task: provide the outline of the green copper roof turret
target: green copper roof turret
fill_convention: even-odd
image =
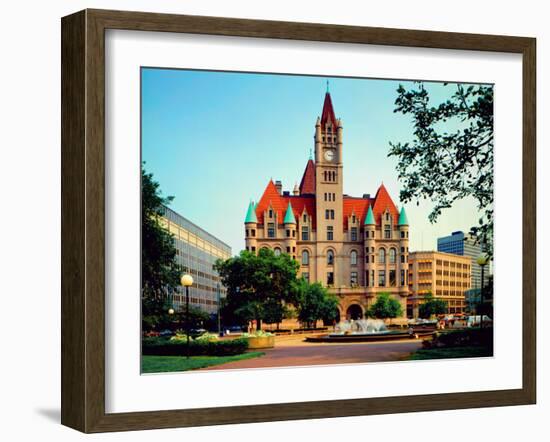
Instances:
[[[296,224],[296,220],[293,213],[292,207],[289,200],[287,209],[283,223],[286,224]]]
[[[398,223],[399,226],[402,226],[409,225],[406,213],[404,208],[403,206],[400,212]]]
[[[245,220],[245,223],[257,223],[256,211],[255,210],[256,208],[254,202],[251,201],[249,205]]]
[[[370,204],[368,210],[364,223],[364,225],[376,225],[371,205]]]

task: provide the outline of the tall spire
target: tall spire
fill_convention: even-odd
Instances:
[[[331,99],[331,96],[327,88],[325,96],[322,113],[321,120],[321,127],[323,131],[326,124],[330,121],[334,129],[337,127],[337,119],[336,119]]]
[[[326,88],[326,93],[329,94],[329,80],[327,79],[326,83],[327,89]]]

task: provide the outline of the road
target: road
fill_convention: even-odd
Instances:
[[[373,362],[395,361],[402,360],[422,346],[422,340],[409,340],[373,343],[347,343],[343,344],[323,343],[309,343],[303,341],[304,336],[282,336],[276,338],[276,346],[272,349],[258,350],[266,353],[263,357],[233,362],[216,366],[208,367],[202,370],[217,370],[298,366],[341,364]]]

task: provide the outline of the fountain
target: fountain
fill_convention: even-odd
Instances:
[[[380,334],[389,332],[383,320],[379,319],[375,319],[367,318],[369,319],[347,320],[343,321],[337,324],[335,328],[335,332],[331,335],[370,334]]]
[[[411,327],[405,329],[389,330],[382,319],[369,319],[346,320],[339,322],[335,327],[333,333],[314,336],[306,337],[306,342],[363,342],[382,341],[425,337],[432,334],[434,330],[416,330]]]

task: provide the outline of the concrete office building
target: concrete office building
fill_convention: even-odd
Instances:
[[[448,236],[437,238],[437,251],[444,252],[468,257],[471,259],[472,269],[472,281],[471,288],[477,290],[481,288],[481,268],[476,261],[479,256],[482,252],[481,244],[475,242],[475,240],[472,236],[461,231],[456,231]],[[488,273],[486,268],[485,276],[487,279]]]
[[[192,275],[194,282],[189,291],[190,305],[201,309],[209,313],[216,313],[218,309],[218,288],[221,299],[226,296],[226,290],[221,284],[218,273],[212,268],[217,258],[226,259],[231,258],[231,247],[169,208],[165,207],[164,216],[161,220],[161,224],[175,237],[176,257],[178,264],[184,267],[188,273]],[[173,300],[174,308],[180,310],[185,308],[185,290],[180,286]]]

